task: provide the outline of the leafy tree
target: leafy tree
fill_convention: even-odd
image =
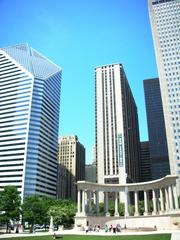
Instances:
[[[114,203],[115,205],[114,201],[110,200],[108,204],[109,205],[108,209],[109,209],[110,216],[114,216],[115,208]]]
[[[119,210],[118,208],[120,216],[124,216],[125,208],[124,203],[120,203],[119,206]]]
[[[135,208],[135,206],[130,204],[128,207],[128,211],[130,216],[134,216]]]
[[[138,201],[139,214],[142,215],[144,214],[144,201],[142,200],[143,201]]]
[[[60,225],[64,225],[66,227],[70,227],[74,222],[74,218],[76,211],[76,205],[72,201],[64,199],[59,199],[61,200],[57,200],[53,203],[55,204],[51,206],[49,210],[49,216],[52,216],[53,218],[54,224]]]
[[[34,195],[33,196],[29,196],[24,199],[24,204],[23,202],[22,208],[23,220],[28,222],[30,225],[30,233],[31,231],[32,233],[34,224],[45,224],[49,223],[49,217],[48,212],[51,204],[53,204],[54,200],[52,199],[47,198]]]
[[[99,211],[100,215],[103,215],[104,213],[104,204],[105,203],[101,202],[99,204]]]
[[[4,189],[4,191],[0,192],[0,222],[5,223],[6,225],[6,231],[8,232],[9,227],[10,223],[10,219],[12,221],[18,221],[19,219],[21,210],[20,209],[21,203],[21,199],[15,186],[6,186]]]

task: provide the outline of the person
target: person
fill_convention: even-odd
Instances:
[[[93,228],[93,231],[96,231],[96,223]]]
[[[85,232],[88,233],[89,229],[87,225],[85,228]]]
[[[116,233],[116,225],[114,223],[113,228],[113,233]]]
[[[109,228],[109,232],[111,232],[113,228],[112,223]]]
[[[121,232],[121,227],[119,223],[116,225],[116,228],[117,232]]]
[[[98,233],[100,230],[100,225],[98,223],[97,228]]]
[[[108,232],[108,225],[106,223],[105,228],[105,232]]]

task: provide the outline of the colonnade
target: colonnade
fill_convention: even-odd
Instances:
[[[139,196],[143,194],[144,202],[144,216],[152,215],[156,215],[169,214],[179,211],[177,190],[176,181],[176,176],[169,175],[162,179],[149,182],[133,184],[117,185],[119,184],[100,184],[81,181],[77,183],[78,188],[77,201],[78,205],[77,212],[76,216],[80,216],[92,215],[92,202],[95,207],[96,216],[99,214],[99,195],[102,194],[104,195],[104,212],[105,216],[110,216],[108,209],[109,194],[114,195],[114,216],[119,217],[118,206],[120,202],[124,202],[125,208],[125,217],[128,217],[129,215],[128,207],[130,202],[129,200],[131,195],[131,200],[133,199],[134,208],[135,208],[134,216],[139,216],[139,210],[138,206]],[[153,206],[151,212],[149,208],[149,200],[152,199]],[[123,201],[119,198],[123,195]]]

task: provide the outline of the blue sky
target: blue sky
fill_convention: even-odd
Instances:
[[[95,130],[94,84],[94,67],[101,65],[115,63],[122,63],[124,67],[127,77],[137,104],[139,116],[139,124],[141,140],[148,140],[143,87],[143,79],[157,77],[157,71],[152,38],[148,14],[147,0],[76,0],[0,0],[0,26],[1,32],[0,43],[0,47],[3,47],[26,42],[34,48],[49,58],[61,67],[63,71],[62,76],[62,91],[61,98],[60,135],[75,134],[79,137],[80,142],[86,147],[86,162],[91,162],[91,153],[94,142]]]

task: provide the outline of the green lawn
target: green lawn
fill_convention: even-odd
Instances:
[[[88,235],[90,236],[82,235],[84,236],[76,235],[64,235],[63,238],[59,238],[59,239],[66,240],[101,240],[122,240],[170,240],[171,238],[171,234],[155,234],[153,235],[148,235],[130,236],[96,236]],[[14,238],[10,238],[10,239],[15,240],[51,240],[53,239],[52,236],[45,236],[41,237],[39,236],[37,237],[28,237]],[[0,239],[3,240],[7,240],[7,237],[6,239]],[[9,237],[8,239],[9,240]]]

